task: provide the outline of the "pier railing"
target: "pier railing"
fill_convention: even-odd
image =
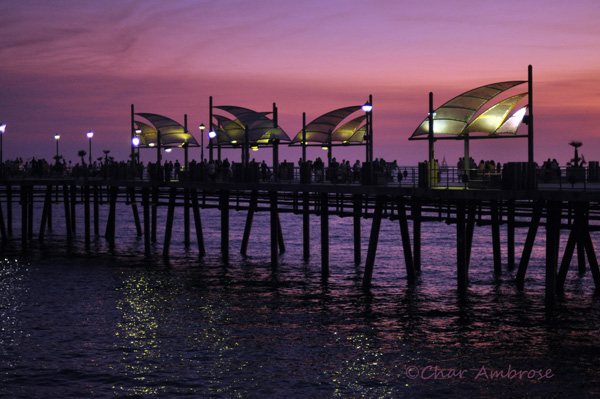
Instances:
[[[197,164],[191,170],[163,170],[159,172],[154,168],[146,168],[137,166],[133,169],[129,163],[114,163],[94,169],[75,168],[57,171],[52,168],[42,171],[20,168],[6,168],[3,178],[7,180],[30,179],[68,179],[76,181],[85,179],[98,180],[126,180],[155,181],[234,182],[238,183],[257,182],[265,182],[351,185],[355,184],[400,187],[415,187],[439,189],[482,189],[487,190],[510,189],[577,190],[600,190],[600,170],[597,162],[591,162],[589,167],[536,167],[534,181],[523,182],[526,174],[523,170],[513,168],[512,173],[506,173],[512,165],[506,163],[502,169],[461,169],[449,166],[437,166],[430,170],[425,163],[418,166],[387,166],[374,171],[366,178],[362,170],[336,168],[324,166],[322,169],[312,168],[303,171],[292,163],[281,163],[277,177],[270,167],[262,168],[258,163],[246,169],[240,164],[234,164],[230,167],[217,168],[214,175],[210,175],[205,165]]]

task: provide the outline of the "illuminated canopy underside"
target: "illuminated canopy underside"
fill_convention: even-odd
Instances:
[[[233,115],[237,118],[235,121],[219,115],[213,115],[220,126],[212,126],[217,133],[219,143],[228,144],[235,139],[239,143],[245,143],[245,129],[248,128],[248,140],[250,145],[267,144],[275,140],[282,142],[290,142],[289,136],[279,127],[274,127],[274,122],[266,116],[266,113],[260,113],[246,108],[234,106],[218,106],[217,108],[225,111]],[[222,121],[226,126],[221,126]]]
[[[500,126],[494,134],[509,134],[516,135],[517,131],[521,124],[526,113],[528,107],[524,106],[518,110]]]
[[[234,121],[224,116],[214,114],[213,116],[216,120],[219,127],[213,130],[217,133],[216,139],[219,144],[234,143],[245,143],[245,130],[243,126],[239,120]]]
[[[521,99],[527,95],[527,93],[522,93],[506,99],[496,104],[488,109],[472,121],[463,131],[461,135],[477,132],[482,133],[486,133],[489,135],[496,135],[500,133],[499,129],[503,124],[509,114]],[[515,134],[516,130],[512,133]]]
[[[152,147],[156,146],[157,142],[157,130],[153,127],[145,123],[138,121],[134,121],[138,129],[141,130],[141,133],[136,133],[136,136],[140,139],[140,143],[137,147]]]
[[[468,91],[452,99],[434,111],[433,122],[434,135],[450,135],[459,136],[464,130],[477,111],[486,103],[499,94],[525,82],[526,81],[510,81],[508,82],[501,82],[479,87],[475,89]],[[427,117],[415,131],[410,138],[429,135],[429,120]]]
[[[337,129],[336,128],[342,121],[353,113],[361,109],[361,106],[352,106],[333,110],[317,118],[305,126],[306,138],[306,143],[326,144],[332,142],[353,143],[362,141],[365,129],[362,129],[361,135],[359,127],[366,117],[366,115],[362,115],[346,123]],[[292,145],[302,143],[303,131],[301,130],[294,138],[291,143]]]
[[[161,142],[161,146],[168,147],[180,147],[187,143],[188,147],[195,147],[199,146],[196,140],[190,133],[185,130],[184,126],[171,119],[158,114],[146,113],[135,113],[140,116],[150,121],[153,127],[141,122],[135,121],[137,125],[142,131],[140,138],[140,147],[155,145],[157,144],[158,131],[160,131]]]

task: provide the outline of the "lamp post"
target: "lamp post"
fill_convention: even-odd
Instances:
[[[58,133],[54,136],[56,143],[56,156],[55,158],[56,160],[57,165],[59,161],[59,144],[60,134]]]
[[[134,151],[137,149],[137,155],[133,157],[134,161],[134,166],[136,163],[136,159],[139,164],[139,150],[140,138],[136,136],[134,136],[131,141]]]
[[[142,130],[140,128],[136,128],[134,132],[136,134],[132,137],[131,141],[132,145],[132,165],[135,167],[139,162],[139,146],[141,142],[141,140],[139,136],[142,134]]]
[[[205,161],[204,160],[204,134],[205,126],[202,122],[199,126],[199,128],[201,132],[201,162]]]
[[[370,95],[368,102],[363,105],[362,108],[366,115],[366,161],[371,162],[373,161],[372,157],[373,153],[372,148],[373,144],[372,131],[372,108],[373,110],[372,101],[372,95]]]
[[[92,145],[92,138],[94,134],[94,132],[92,131],[88,131],[87,134],[86,134],[89,140],[89,167],[91,167],[92,163],[92,149],[91,151]]]
[[[213,139],[216,138],[217,135],[215,131],[213,130],[212,130],[208,132],[209,144],[209,161],[213,161]]]
[[[6,124],[2,123],[4,124],[0,124],[0,176],[3,176],[3,171],[4,167],[3,158],[2,147],[3,149],[2,143],[2,139],[6,129]]]
[[[369,95],[369,100],[362,106],[362,110],[366,113],[366,131],[365,133],[366,137],[366,161],[369,173],[369,184],[374,184],[373,153],[373,139],[372,116],[372,95]]]

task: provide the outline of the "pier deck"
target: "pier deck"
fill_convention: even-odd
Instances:
[[[3,244],[13,244],[13,211],[21,207],[20,243],[25,248],[32,239],[44,240],[46,228],[52,225],[52,207],[64,207],[66,235],[69,240],[82,222],[86,244],[90,243],[92,234],[100,235],[99,216],[100,206],[108,207],[108,217],[103,236],[113,245],[117,236],[116,206],[131,206],[133,221],[138,235],[144,237],[145,254],[149,253],[150,243],[157,241],[157,225],[164,222],[163,255],[168,258],[176,207],[184,207],[184,241],[187,247],[191,243],[192,219],[200,254],[204,255],[201,209],[218,208],[222,214],[220,226],[209,226],[221,230],[221,253],[224,263],[229,259],[229,214],[231,210],[247,213],[246,224],[240,252],[246,254],[254,213],[270,212],[271,265],[276,268],[279,254],[285,250],[284,235],[279,220],[279,213],[292,213],[303,217],[303,231],[304,259],[310,257],[309,215],[319,215],[321,224],[320,234],[322,273],[326,279],[329,268],[329,216],[352,217],[354,225],[354,257],[356,264],[362,261],[360,236],[361,220],[369,219],[372,224],[364,268],[363,287],[367,290],[371,284],[381,220],[385,218],[399,221],[407,278],[413,282],[420,271],[421,247],[421,232],[426,222],[441,222],[456,225],[457,271],[457,286],[460,293],[466,292],[472,240],[475,226],[490,226],[492,231],[492,249],[494,256],[494,272],[501,273],[501,246],[506,244],[508,269],[517,268],[514,233],[516,228],[528,229],[527,238],[518,264],[517,283],[523,284],[538,227],[543,226],[546,232],[546,297],[548,304],[553,303],[556,293],[563,290],[565,278],[576,246],[580,273],[586,270],[586,259],[594,278],[596,290],[600,292],[600,272],[590,232],[600,229],[600,183],[540,183],[535,190],[475,189],[456,184],[427,188],[398,184],[377,185],[283,182],[204,182],[182,181],[159,182],[136,180],[70,179],[8,179],[0,183],[0,231]],[[560,264],[558,238],[562,229],[570,233]],[[33,227],[34,203],[43,204],[40,226]],[[166,220],[158,220],[157,207],[167,207]],[[77,205],[85,208],[83,221],[75,220]],[[507,240],[502,244],[499,231],[500,225],[506,225]]]

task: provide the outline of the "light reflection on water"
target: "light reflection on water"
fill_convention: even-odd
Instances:
[[[407,284],[398,224],[387,220],[383,222],[371,292],[361,291],[362,265],[353,264],[352,219],[330,219],[330,278],[324,282],[320,275],[319,218],[312,218],[311,262],[302,262],[301,216],[281,215],[287,246],[276,271],[269,266],[268,214],[256,214],[247,259],[238,254],[245,221],[243,214],[231,213],[231,258],[227,266],[219,260],[220,233],[218,211],[203,211],[207,257],[199,260],[196,247],[182,247],[183,225],[176,223],[169,263],[162,261],[162,242],[153,246],[151,258],[143,259],[143,240],[135,236],[130,209],[120,208],[117,246],[112,250],[98,237],[87,252],[80,233],[69,246],[60,228],[60,209],[56,208],[54,232],[49,232],[44,246],[33,242],[28,252],[8,247],[0,267],[1,395],[9,397],[159,397],[189,394],[194,397],[390,397],[510,397],[526,395],[534,397],[594,396],[600,379],[593,366],[599,353],[595,341],[599,323],[599,299],[593,296],[593,282],[589,272],[580,278],[572,267],[564,295],[550,316],[544,310],[544,233],[540,232],[523,292],[513,283],[516,271],[493,276],[489,227],[476,228],[468,296],[461,298],[456,295],[454,225],[428,224],[423,227],[422,273],[416,285]],[[553,368],[554,378],[544,380],[474,379],[482,367],[496,371],[510,367],[521,370]],[[422,371],[428,368],[467,370],[461,378],[407,378],[407,369]],[[371,223],[363,220],[363,262]],[[525,231],[518,231],[517,242],[523,244]]]

